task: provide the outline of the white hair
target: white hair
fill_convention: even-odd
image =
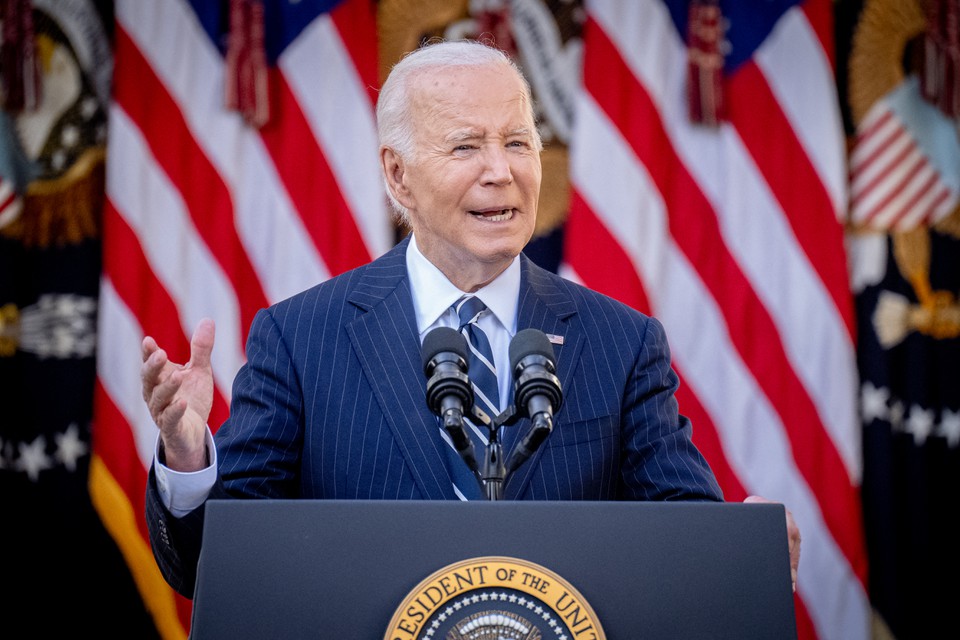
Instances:
[[[531,121],[534,122],[532,95],[529,83],[515,62],[501,50],[477,41],[467,40],[451,41],[432,41],[406,55],[393,66],[380,91],[376,108],[377,129],[380,146],[389,148],[402,159],[410,159],[415,149],[413,121],[410,111],[411,100],[410,89],[412,78],[423,72],[440,68],[457,67],[476,67],[501,65],[513,71],[521,80]],[[384,177],[386,191],[394,210],[401,222],[408,223],[410,213],[395,199]],[[538,130],[534,127],[534,143],[537,150],[542,150],[542,141]]]

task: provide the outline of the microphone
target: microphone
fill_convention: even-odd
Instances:
[[[474,401],[473,390],[467,375],[467,360],[468,346],[465,338],[460,332],[448,327],[437,327],[425,336],[421,351],[424,372],[428,379],[426,397],[429,408],[442,419],[444,428],[451,438],[454,447],[473,472],[478,469],[473,442],[466,432],[463,423],[464,414],[470,411]]]
[[[510,343],[509,350],[510,361],[515,381],[515,405],[531,418],[532,428],[516,446],[507,465],[507,473],[512,472],[521,465],[536,451],[553,429],[553,414],[562,406],[562,393],[560,381],[555,374],[555,359],[553,347],[544,332],[529,327],[518,332]]]

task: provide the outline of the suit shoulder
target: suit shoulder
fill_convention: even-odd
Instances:
[[[368,265],[364,265],[328,279],[289,296],[269,306],[266,311],[273,315],[284,315],[306,307],[315,308],[319,305],[326,307],[338,304],[343,304],[347,298],[346,294],[351,288],[351,284],[359,276]]]
[[[407,241],[403,241],[381,257],[330,278],[274,304],[267,311],[272,314],[287,314],[305,309],[316,311],[329,311],[352,304],[362,308],[370,305],[374,301],[382,297],[383,292],[397,286],[406,277],[405,252]]]

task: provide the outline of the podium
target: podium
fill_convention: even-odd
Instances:
[[[483,624],[511,627],[511,638],[636,640],[678,638],[797,638],[783,505],[728,503],[335,501],[212,500],[207,503],[203,545],[194,597],[191,637],[200,640],[225,638],[435,639],[468,637],[464,630],[476,629]]]

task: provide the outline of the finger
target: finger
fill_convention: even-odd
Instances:
[[[210,367],[211,355],[214,344],[215,334],[215,325],[213,320],[209,318],[203,318],[198,325],[192,336],[190,345],[191,353],[191,358],[188,367],[202,368],[206,368]]]
[[[156,385],[160,382],[161,374],[168,361],[165,350],[160,349],[156,349],[146,357],[140,369],[142,391],[144,399],[149,404],[151,396]]]
[[[786,510],[789,545],[789,552],[793,590],[796,593],[798,571],[801,552],[801,536],[799,528],[794,519],[790,511]]]
[[[800,532],[797,526],[790,510],[785,508],[786,527],[788,536],[788,552],[790,565],[792,589],[796,593],[799,562],[800,556]],[[778,504],[761,496],[752,495],[744,499],[744,503],[761,504]]]
[[[145,336],[141,343],[141,355],[144,362],[149,358],[149,356],[159,348],[154,338],[150,336]]]
[[[180,399],[170,403],[165,407],[163,411],[158,417],[157,423],[161,430],[162,434],[164,431],[164,424],[168,428],[176,426],[184,416],[188,405],[185,400]]]
[[[175,425],[184,411],[170,413],[169,409],[173,405],[177,394],[180,389],[183,378],[179,371],[175,371],[164,380],[154,385],[147,402],[150,413],[157,425],[162,428],[166,425]]]

